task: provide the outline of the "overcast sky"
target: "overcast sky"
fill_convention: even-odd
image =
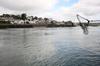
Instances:
[[[76,14],[79,14],[89,19],[100,19],[100,0],[0,0],[0,14],[6,13],[13,14],[19,14],[23,13],[23,12],[28,14],[29,15],[37,16],[41,17],[45,17],[52,18],[58,20],[74,20],[72,21],[76,20]]]

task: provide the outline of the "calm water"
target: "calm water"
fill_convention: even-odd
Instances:
[[[1,29],[0,32],[0,66],[100,66],[100,27],[89,27],[89,33],[88,35],[84,35],[80,27],[68,28],[69,27],[65,28],[34,28],[16,29]]]

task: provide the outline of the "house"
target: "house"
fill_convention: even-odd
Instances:
[[[27,20],[32,21],[33,21],[33,16],[29,16],[28,15]]]

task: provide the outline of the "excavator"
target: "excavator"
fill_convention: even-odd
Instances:
[[[91,21],[83,17],[78,14],[76,15],[79,22],[80,27],[83,29],[83,33],[87,35],[88,33],[88,27],[90,22]],[[87,21],[88,22],[83,23],[80,19],[81,18]]]

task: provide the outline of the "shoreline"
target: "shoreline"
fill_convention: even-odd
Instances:
[[[76,26],[68,25],[39,25],[27,24],[0,24],[0,29],[13,28],[28,28],[41,27],[74,27]]]
[[[39,25],[27,24],[0,24],[0,29],[13,28],[28,28],[41,27],[47,27],[45,28],[54,27],[76,27],[80,25]],[[89,26],[96,27],[100,26],[100,25],[95,25],[91,24],[93,25],[90,24]]]

